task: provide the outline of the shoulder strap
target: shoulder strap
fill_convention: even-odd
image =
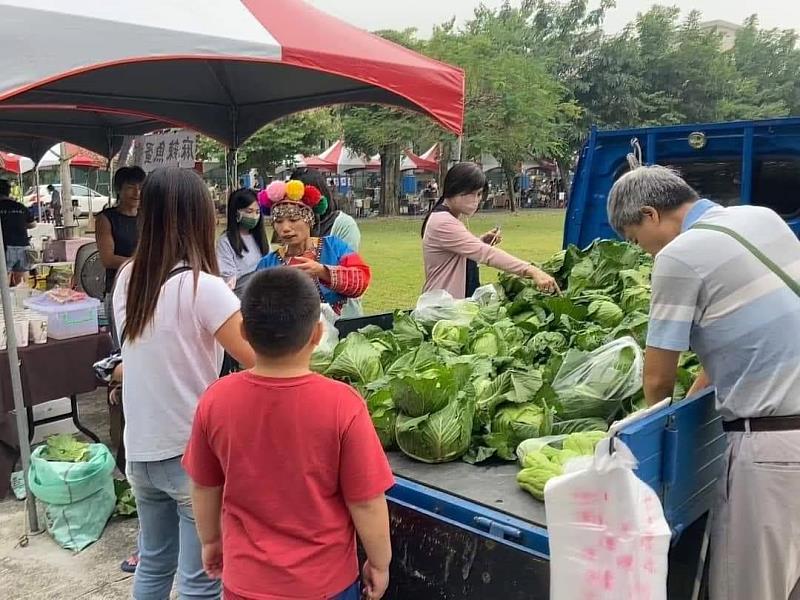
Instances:
[[[785,283],[799,298],[800,296],[800,284],[796,281],[787,273],[783,270],[760,250],[737,232],[731,229],[722,226],[702,223],[698,223],[691,227],[691,229],[707,230],[714,231],[725,234],[737,241]]]
[[[184,265],[185,266],[178,267],[169,272],[165,280],[164,284],[172,278],[182,273],[193,270],[192,268]],[[123,346],[126,339],[126,327],[121,331],[119,343],[120,343],[120,348]]]

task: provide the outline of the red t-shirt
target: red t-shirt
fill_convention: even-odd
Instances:
[[[355,530],[345,502],[367,501],[380,495],[393,485],[393,476],[362,398],[350,386],[315,375],[285,379],[265,378],[245,371],[223,378],[209,388],[199,402],[183,464],[193,481],[205,487],[223,486],[223,581],[232,593],[259,600],[314,600],[332,597],[352,584],[358,577]]]

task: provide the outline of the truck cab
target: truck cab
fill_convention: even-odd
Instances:
[[[630,168],[626,156],[633,153],[644,164],[657,164],[676,169],[702,196],[726,206],[745,204],[761,205],[772,209],[783,217],[797,235],[800,231],[800,117],[768,120],[670,126],[608,131],[593,128],[579,158],[568,206],[563,243],[584,247],[597,238],[616,238],[606,216],[606,199],[614,182]]]

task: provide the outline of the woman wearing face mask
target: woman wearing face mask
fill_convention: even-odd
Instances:
[[[243,188],[234,191],[229,198],[227,210],[227,230],[218,241],[216,248],[217,259],[221,276],[235,292],[237,296],[241,296],[248,278],[255,270],[262,257],[270,252],[270,248],[266,238],[265,229],[256,193],[252,189]]]
[[[480,286],[477,264],[484,264],[506,272],[534,280],[541,291],[548,292],[558,292],[557,284],[552,277],[536,267],[495,247],[501,240],[498,230],[492,230],[479,238],[472,234],[460,219],[475,214],[487,190],[487,180],[481,168],[477,164],[464,162],[454,165],[448,172],[444,182],[443,193],[426,217],[422,227],[423,251],[426,279],[423,291],[443,289],[457,299],[468,297]]]
[[[325,235],[318,237],[313,234],[318,215],[327,214],[329,200],[320,189],[313,185],[305,185],[301,180],[291,180],[286,183],[274,181],[265,189],[265,207],[270,210],[273,228],[281,245],[277,250],[264,257],[258,265],[258,270],[280,266],[291,266],[303,271],[316,282],[321,302],[329,304],[337,315],[341,315],[349,299],[361,297],[368,288],[371,277],[370,268],[346,242],[334,235]]]

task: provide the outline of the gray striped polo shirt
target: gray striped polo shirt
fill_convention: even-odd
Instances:
[[[708,200],[699,200],[684,219],[683,232],[656,256],[653,273],[650,321],[647,346],[674,351],[694,350],[717,389],[717,407],[725,420],[771,416],[800,415],[800,298],[778,277],[736,240],[723,233],[705,230],[690,230],[691,226],[699,222],[723,226],[738,232],[796,280],[800,280],[800,241],[777,214],[767,208],[750,206],[722,207]]]

